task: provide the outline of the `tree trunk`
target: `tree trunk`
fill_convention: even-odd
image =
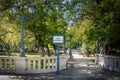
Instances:
[[[48,56],[50,56],[50,51],[47,43],[46,48],[47,48]]]
[[[56,45],[53,45],[53,47],[56,55]]]

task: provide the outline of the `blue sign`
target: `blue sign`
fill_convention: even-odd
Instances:
[[[56,74],[59,75],[60,73],[60,66],[59,53],[59,48],[60,44],[65,44],[65,36],[60,34],[56,34],[52,36],[53,45],[54,44],[58,45],[57,46],[57,67]]]
[[[53,44],[64,44],[65,42],[65,36],[60,34],[55,34],[54,36],[53,34],[52,41],[53,39]]]

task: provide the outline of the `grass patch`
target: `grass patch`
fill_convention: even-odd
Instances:
[[[28,57],[41,57],[41,54],[39,53],[25,53],[25,56]],[[11,56],[19,56],[21,54],[19,53],[15,52],[17,53],[11,53],[10,57]],[[8,56],[8,53],[0,53],[0,56]],[[46,52],[44,56],[47,57],[48,55]],[[51,54],[51,56],[55,56],[55,54]]]
[[[25,54],[26,57],[41,57],[41,55],[39,54]]]

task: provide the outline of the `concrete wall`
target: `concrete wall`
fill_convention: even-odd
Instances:
[[[105,67],[103,68],[108,69],[114,71],[120,72],[120,57],[107,55],[98,54],[97,56],[96,54],[96,61],[99,65]]]

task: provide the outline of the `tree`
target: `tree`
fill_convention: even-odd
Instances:
[[[120,28],[120,23],[118,22],[119,20],[119,15],[118,15],[120,12],[119,8],[120,6],[118,3],[120,2],[119,0],[88,0],[90,1],[85,1],[81,2],[82,6],[81,10],[80,8],[81,14],[84,17],[81,19],[86,19],[90,20],[91,23],[93,28],[91,29],[93,30],[90,30],[86,31],[88,39],[89,40],[93,40],[92,38],[96,37],[94,38],[96,38],[95,41],[98,41],[99,39],[99,44],[101,47],[105,47],[107,45],[112,48],[120,49],[119,45],[120,47],[119,41],[120,41],[119,37],[118,39],[120,30],[119,26]],[[93,35],[94,34],[96,35]]]
[[[52,38],[51,40],[53,34],[59,33],[63,33],[61,31],[61,29],[63,29],[65,25],[66,27],[66,20],[64,18],[64,12],[59,11],[61,10],[61,6],[59,5],[62,4],[58,1],[54,2],[49,2],[49,4],[45,3],[42,1],[35,1],[36,8],[36,12],[33,17],[31,22],[29,19],[27,23],[26,22],[27,29],[29,29],[34,34],[36,42],[36,46],[39,47],[40,47],[41,45],[42,49],[46,46],[48,49],[48,54],[49,52],[48,43],[49,45],[52,41],[51,42]]]
[[[15,26],[18,26],[14,23],[9,22],[7,15],[6,18],[5,16],[2,20],[2,23],[0,25],[0,33],[1,31],[0,36],[0,43],[8,53],[10,56],[10,52],[13,51],[17,50],[17,46],[19,45],[20,36],[18,27]]]

